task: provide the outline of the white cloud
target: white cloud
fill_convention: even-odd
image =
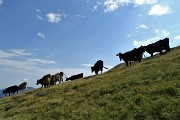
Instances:
[[[45,60],[39,59],[28,59],[27,62],[36,63],[40,64],[38,63],[43,64],[56,64],[56,62],[54,61]]]
[[[36,34],[38,35],[37,36],[41,37],[41,38],[45,39],[45,34],[40,32]]]
[[[148,27],[144,24],[139,24],[139,26],[138,24],[136,28],[148,29]]]
[[[36,71],[38,69],[43,69],[43,65],[56,64],[56,62],[54,61],[39,59],[38,58],[32,59],[27,58],[23,57],[28,55],[29,57],[33,57],[31,53],[27,52],[24,50],[19,50],[21,49],[15,50],[17,49],[13,49],[9,50],[0,50],[0,67],[1,67],[0,71],[4,70],[8,70],[5,72],[8,72],[17,73],[21,75],[21,74],[30,75],[36,74],[35,70]],[[41,67],[39,66],[40,64],[41,66]]]
[[[162,30],[158,29],[156,29],[154,30],[157,36],[166,37],[171,34],[171,33],[166,30],[160,29]]]
[[[171,13],[170,7],[168,6],[163,6],[159,4],[155,5],[154,5],[148,13],[148,15],[161,16],[162,15]]]
[[[3,2],[3,0],[0,0],[0,6],[2,6]]]
[[[139,41],[137,40],[133,41],[134,46],[138,47],[142,45],[143,46],[145,46],[155,42],[161,39],[158,37],[154,37],[156,38],[147,39],[149,40]]]
[[[94,5],[94,10],[96,10],[99,6],[100,5],[101,5],[106,8],[104,10],[105,13],[110,12],[112,12],[117,9],[121,6],[127,5],[130,4],[134,4],[134,6],[138,6],[148,4],[153,4],[157,3],[158,0],[105,0],[101,2],[98,0],[96,5]]]
[[[137,6],[147,4],[153,4],[157,3],[157,0],[134,0],[134,4]]]
[[[15,54],[19,56],[28,56],[33,54],[28,52],[24,49],[12,49],[8,50],[8,51]]]
[[[1,50],[0,51],[0,58],[10,58],[22,56],[28,56],[33,54],[26,52],[26,50],[22,49],[11,49],[9,50],[5,50],[7,51]]]
[[[82,15],[77,14],[74,16],[84,18],[84,16]]]
[[[35,9],[37,13],[38,12],[41,13],[41,10],[39,9]]]
[[[129,0],[104,0],[106,1],[102,4],[107,8],[103,11],[106,13],[107,12],[111,12],[115,10],[121,6],[123,6],[132,2]]]
[[[176,36],[173,38],[176,40],[180,40],[180,35]]]
[[[57,23],[61,22],[62,17],[66,17],[66,15],[65,14],[53,13],[49,13],[45,15],[48,17],[48,21],[52,23]]]
[[[6,52],[2,50],[0,50],[0,58],[11,58],[17,56],[17,55],[12,53]]]
[[[39,15],[36,16],[36,17],[41,20],[44,20],[44,18]]]
[[[90,67],[94,65],[92,64],[82,64],[82,66],[86,67]]]

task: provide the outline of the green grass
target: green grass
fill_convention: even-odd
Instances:
[[[180,47],[172,49],[170,53],[161,56],[157,55],[153,58],[149,58],[143,59],[141,63],[133,63],[133,66],[128,67],[124,64],[120,64],[115,67],[107,72],[96,76],[91,77],[70,82],[63,83],[49,88],[41,88],[29,91],[12,96],[6,97],[0,99],[0,120],[58,120],[56,119],[77,120],[81,119],[90,120],[94,119],[97,120],[108,120],[112,119],[119,120],[128,120],[132,119],[136,120],[149,120],[153,119],[160,120],[179,120],[180,116]]]

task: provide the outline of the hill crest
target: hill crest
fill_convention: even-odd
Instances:
[[[128,67],[124,64],[120,64],[115,67],[107,72],[102,74],[84,79],[77,80],[56,85],[49,88],[41,88],[33,90],[20,94],[0,99],[0,119],[18,119],[16,120],[26,119],[30,120],[31,119],[139,119],[171,119],[175,120],[180,118],[180,51],[180,47],[172,48],[170,53],[162,55],[161,56],[157,55],[153,58],[147,58],[143,59],[141,63],[133,63],[132,66]]]

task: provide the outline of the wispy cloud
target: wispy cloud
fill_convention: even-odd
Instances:
[[[139,26],[138,24],[136,28],[139,29],[139,28],[144,29],[148,29],[148,27],[144,24],[139,24]]]
[[[24,49],[12,49],[8,50],[8,51],[16,55],[21,56],[29,56],[33,54],[28,52]]]
[[[22,73],[20,74],[33,74],[33,72],[37,69],[43,69],[43,65],[56,64],[58,64],[55,61],[47,60],[36,58],[32,58],[33,56],[33,54],[26,51],[27,50],[21,49],[23,50],[19,49],[12,49],[8,50],[0,50],[0,67],[4,66],[3,67],[3,69],[8,69],[7,73],[8,72],[13,72],[13,73],[18,71]],[[24,57],[24,56],[28,56],[29,57]],[[41,66],[41,67],[39,66],[40,64]]]
[[[40,20],[44,20],[44,18],[39,15],[35,16]]]
[[[36,34],[38,35],[37,36],[41,38],[45,39],[45,37],[46,37],[44,33],[40,32]]]
[[[84,18],[84,16],[82,15],[77,14],[74,16]]]
[[[41,10],[40,9],[36,9],[35,8],[36,12],[41,13]]]
[[[142,41],[134,40],[133,42],[134,46],[138,47],[142,45],[143,46],[145,46],[151,43],[153,43],[161,39],[159,37],[155,37],[147,40]]]
[[[123,6],[132,2],[129,0],[107,0],[102,4],[107,8],[103,11],[106,13],[107,12],[111,12],[115,10],[121,6]]]
[[[48,17],[48,21],[52,23],[57,23],[61,22],[62,17],[66,17],[66,15],[65,14],[53,13],[49,13],[45,15]]]
[[[173,38],[176,40],[180,40],[180,35],[176,36]]]
[[[38,63],[43,64],[56,64],[56,62],[54,61],[45,60],[39,59],[28,59],[27,62],[36,63],[40,64]]]
[[[125,5],[134,4],[135,8],[137,6],[148,4],[154,4],[158,2],[158,0],[105,0],[103,1],[97,0],[97,4],[95,5],[94,6],[93,12],[94,10],[98,10],[97,9],[100,5],[105,7],[104,11],[105,13],[112,12],[119,8],[120,7]]]
[[[158,0],[134,0],[134,4],[137,6],[147,4],[154,4],[158,2]]]
[[[2,6],[3,2],[3,0],[0,0],[0,6]]]
[[[23,49],[12,49],[8,50],[4,51],[6,50],[0,50],[0,58],[10,58],[22,56],[28,56],[32,55],[32,54]]]
[[[90,67],[94,65],[92,64],[82,64],[82,66],[86,67]]]
[[[160,29],[156,29],[154,30],[157,36],[166,37],[171,34],[171,33],[166,30]]]
[[[154,5],[148,13],[148,15],[161,16],[162,15],[171,13],[170,7],[166,5],[167,6],[163,6],[159,4],[155,5]]]

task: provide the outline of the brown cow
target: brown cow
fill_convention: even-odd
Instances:
[[[36,85],[41,84],[42,85],[41,88],[44,86],[45,87],[49,87],[50,85],[51,78],[51,74],[48,74],[44,76],[40,79],[38,80],[37,81]]]
[[[62,72],[58,73],[54,74],[56,75],[52,75],[51,80],[51,85],[55,85],[57,81],[58,82],[60,83],[63,82],[63,77],[64,73]]]
[[[27,83],[28,82],[24,82],[22,83],[18,86],[18,90],[21,90],[23,92],[24,89],[26,89]]]

